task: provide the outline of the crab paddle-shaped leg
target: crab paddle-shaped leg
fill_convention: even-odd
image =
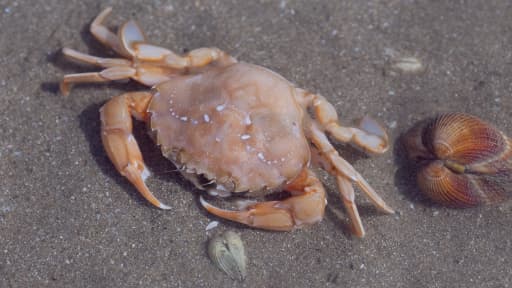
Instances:
[[[364,230],[355,204],[353,182],[357,185],[378,209],[386,213],[394,213],[355,169],[339,155],[327,138],[327,134],[339,141],[349,143],[371,153],[382,153],[388,149],[388,140],[384,129],[375,121],[368,117],[363,118],[358,128],[340,126],[334,107],[324,98],[297,88],[281,76],[263,67],[240,62],[217,48],[199,48],[181,56],[167,49],[149,44],[143,32],[134,21],[128,21],[120,27],[117,35],[102,24],[112,9],[108,7],[96,17],[89,28],[97,40],[114,50],[123,58],[102,58],[89,55],[67,48],[61,50],[66,57],[82,63],[102,67],[103,71],[65,75],[60,87],[63,94],[68,95],[73,84],[107,82],[115,80],[132,79],[153,89],[146,91],[125,93],[109,100],[100,110],[102,141],[107,154],[117,170],[133,184],[145,199],[159,208],[170,209],[154,196],[144,182],[149,174],[132,131],[132,118],[146,122],[163,154],[174,163],[186,178],[211,195],[228,196],[235,193],[244,193],[249,196],[266,194],[285,189],[291,196],[280,201],[258,202],[238,211],[225,210],[213,206],[200,197],[202,207],[217,216],[258,228],[284,231],[321,221],[327,201],[324,188],[310,167],[316,164],[336,177],[341,197],[350,217],[355,235],[363,237]]]

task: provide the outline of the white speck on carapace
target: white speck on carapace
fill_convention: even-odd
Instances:
[[[239,137],[243,140],[246,140],[250,138],[251,136],[248,134],[244,134]]]
[[[225,106],[225,104],[220,104],[222,105],[218,105],[216,106],[216,110],[220,112],[220,111],[224,110]]]
[[[204,121],[208,123],[210,122],[210,118],[208,114],[204,114],[203,117]]]
[[[244,119],[244,124],[249,125],[253,124],[252,123],[250,116],[251,115],[246,115],[246,117]]]
[[[261,152],[260,151],[257,155],[257,157],[261,160],[265,160],[264,154]]]
[[[216,142],[220,142],[222,140],[218,137],[216,137],[215,140]]]
[[[192,124],[197,125],[198,123],[198,121],[194,119],[191,120]]]
[[[185,122],[189,119],[185,116],[181,117],[180,116],[180,120]]]

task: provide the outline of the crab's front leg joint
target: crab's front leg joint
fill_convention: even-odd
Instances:
[[[203,207],[209,212],[219,217],[244,224],[252,227],[270,230],[287,231],[306,225],[312,224],[318,222],[322,219],[324,212],[326,203],[324,187],[314,174],[308,170],[304,170],[299,177],[284,189],[291,192],[292,196],[282,201],[271,201],[258,203],[248,206],[244,211],[233,211],[220,209],[208,203],[201,197],[200,200]]]
[[[101,121],[101,135],[103,144],[108,156],[120,174],[126,177],[149,202],[158,207],[164,209],[170,209],[170,207],[162,203],[153,195],[144,182],[149,173],[145,165],[138,145],[132,133],[132,122],[131,115],[142,121],[147,120],[146,109],[151,99],[152,94],[145,92],[134,92],[132,93],[126,93],[113,98],[109,101],[100,109]]]

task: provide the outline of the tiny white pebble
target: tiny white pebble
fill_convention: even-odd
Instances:
[[[217,221],[213,221],[211,222],[206,226],[205,230],[208,231],[215,228],[219,225],[219,222]]]
[[[243,140],[246,140],[250,138],[251,136],[247,134],[244,134],[239,137]]]
[[[210,118],[208,114],[204,114],[203,117],[204,121],[208,123],[210,122]]]

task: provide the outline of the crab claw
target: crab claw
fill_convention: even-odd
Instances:
[[[294,229],[294,221],[291,215],[287,209],[279,208],[279,201],[265,202],[259,203],[248,206],[245,211],[232,211],[218,208],[206,202],[202,196],[200,196],[200,203],[208,212],[222,218],[241,223],[253,227],[270,230],[283,231],[288,231]]]
[[[305,169],[294,181],[286,186],[285,190],[291,192],[292,196],[280,201],[273,201],[261,202],[249,205],[243,211],[231,211],[218,208],[206,202],[201,195],[200,200],[201,205],[209,212],[219,217],[244,224],[252,227],[269,230],[283,231],[287,231],[318,222],[322,219],[326,203],[325,195],[325,191],[321,183],[312,171]]]

